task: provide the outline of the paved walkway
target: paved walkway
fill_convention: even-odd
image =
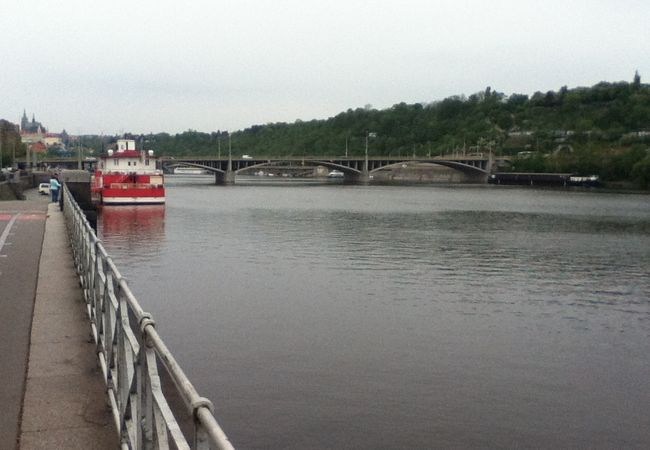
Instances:
[[[106,402],[101,374],[97,365],[81,292],[75,272],[62,214],[56,205],[49,204],[46,197],[39,198],[35,191],[28,191],[26,202],[0,202],[0,245],[0,278],[0,306],[3,312],[0,316],[0,378],[3,382],[0,387],[0,448],[41,449],[118,449],[118,441]],[[28,367],[25,379],[25,367],[28,360]],[[20,411],[22,403],[22,423]]]
[[[38,273],[48,202],[46,197],[31,196],[28,201],[0,201],[0,406],[0,448],[13,449],[18,439],[19,425],[28,357],[32,317]]]

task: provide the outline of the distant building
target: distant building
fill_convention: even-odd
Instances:
[[[34,115],[32,115],[32,119],[30,123],[27,117],[25,109],[21,120],[20,130],[21,128],[21,134],[26,133],[33,134],[45,132],[47,131],[40,122],[37,122]]]
[[[43,143],[48,147],[52,145],[62,145],[63,143],[63,138],[61,134],[50,133],[46,133],[43,139]]]
[[[623,135],[624,138],[645,138],[650,137],[650,131],[642,130],[641,131],[637,131],[629,132]]]
[[[527,136],[531,136],[533,135],[533,131],[527,130],[512,130],[512,131],[507,132],[508,136],[516,137]]]
[[[30,146],[31,149],[34,144],[40,143],[47,147],[54,145],[62,146],[67,137],[64,130],[62,134],[48,133],[47,130],[42,123],[35,120],[35,116],[33,114],[30,122],[27,116],[26,111],[24,111],[20,124],[20,132],[22,142]],[[42,146],[37,146],[35,151],[40,152]]]
[[[31,122],[28,119],[25,110],[20,123],[20,133],[22,142],[28,145],[30,145],[38,142],[42,142],[46,131],[43,127],[41,123],[36,121],[33,114]]]
[[[44,135],[44,134],[40,128],[39,128],[37,132],[33,133],[20,131],[22,132],[20,133],[22,142],[26,144],[30,144],[38,142],[42,142]]]
[[[45,144],[42,142],[35,142],[37,143],[29,144],[29,148],[32,153],[35,154],[43,154],[47,152],[47,148]]]

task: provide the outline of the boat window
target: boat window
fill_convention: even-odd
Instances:
[[[114,162],[114,166],[120,165],[119,164],[119,159],[115,159],[113,160]]]

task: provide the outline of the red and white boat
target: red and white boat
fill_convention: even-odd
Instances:
[[[160,204],[165,204],[164,176],[161,170],[156,169],[156,159],[153,155],[153,151],[136,150],[135,140],[121,139],[117,143],[117,151],[109,150],[107,154],[100,157],[92,186],[92,192],[102,205]]]

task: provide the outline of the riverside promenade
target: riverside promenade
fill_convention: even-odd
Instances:
[[[88,322],[62,214],[57,205],[48,203],[48,197],[38,195],[34,189],[25,192],[27,201],[0,201],[0,406],[0,449],[117,449],[119,444],[105,396],[105,389],[97,362]]]

